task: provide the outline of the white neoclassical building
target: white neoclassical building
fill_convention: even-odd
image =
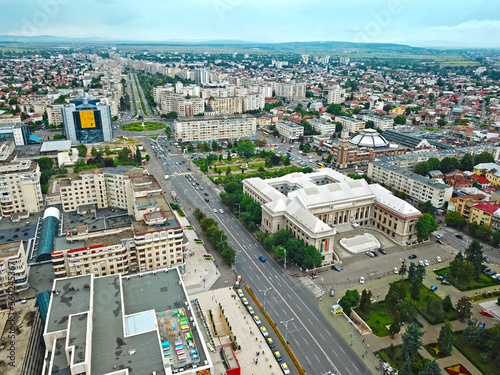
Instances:
[[[262,205],[262,221],[261,228],[262,232],[275,233],[282,229],[288,229],[295,238],[303,241],[306,246],[313,245],[319,250],[322,256],[323,264],[328,264],[333,261],[335,226],[342,225],[369,226],[377,229],[396,242],[403,244],[413,242],[416,238],[416,223],[421,215],[420,211],[404,201],[394,196],[391,192],[377,184],[369,185],[364,179],[354,180],[332,169],[325,168],[310,174],[294,173],[281,177],[269,179],[251,178],[243,181],[243,192]]]

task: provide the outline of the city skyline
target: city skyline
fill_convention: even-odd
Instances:
[[[362,0],[351,3],[320,1],[313,3],[277,0],[271,3],[258,0],[249,3],[242,0],[188,0],[181,3],[148,1],[139,3],[128,0],[116,1],[91,0],[87,2],[70,2],[66,0],[53,0],[42,2],[38,0],[25,0],[23,8],[11,0],[4,0],[2,6],[3,11],[0,17],[0,35],[13,35],[27,37],[47,35],[65,37],[128,41],[174,42],[196,42],[216,40],[232,40],[265,43],[320,41],[339,41],[369,43],[399,43],[418,47],[487,48],[499,48],[500,43],[495,37],[500,31],[500,4],[483,1],[456,3],[447,0],[439,2],[394,0],[373,2]]]

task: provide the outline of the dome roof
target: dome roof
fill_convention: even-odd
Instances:
[[[373,129],[365,129],[352,137],[349,142],[354,145],[361,147],[373,147],[371,148],[388,147],[390,143],[381,135],[377,131]]]

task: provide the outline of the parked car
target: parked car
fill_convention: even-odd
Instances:
[[[398,274],[398,272],[399,272],[397,267],[394,267],[394,274]]]
[[[242,303],[243,303],[246,307],[249,303],[246,297],[242,297],[244,298],[241,298]]]
[[[282,361],[282,357],[279,351],[276,351],[273,353],[275,357],[278,362]]]
[[[418,261],[419,265],[424,266],[425,266],[424,261],[422,260],[420,260]]]
[[[457,238],[462,239],[463,239],[463,235],[458,234],[454,236]]]
[[[493,314],[486,310],[482,310],[481,312],[480,310],[480,314],[485,315],[483,316],[493,317]]]
[[[385,255],[386,254],[387,254],[386,250],[382,248],[379,248],[378,250],[380,253]]]
[[[443,234],[439,234],[435,236],[437,237],[435,238],[439,239],[443,238],[444,235]]]
[[[269,347],[271,348],[275,347],[275,345],[272,339],[273,338],[268,337],[266,340]]]
[[[409,257],[409,259],[413,259],[417,258],[417,255],[413,254],[412,253]]]
[[[371,258],[375,257],[374,253],[370,251],[367,251],[366,254],[371,257],[373,257]]]
[[[484,255],[484,260],[486,263],[490,263],[490,261],[489,257],[485,256]]]
[[[238,289],[237,292],[239,297],[242,298],[244,297],[244,293],[243,293],[242,289]]]
[[[426,259],[424,259],[424,264],[425,266],[429,266],[430,264],[428,260]]]
[[[261,324],[261,320],[260,319],[256,314],[253,318],[256,324],[259,325]]]
[[[437,256],[436,259],[437,262],[441,262],[442,261],[440,256]]]
[[[437,290],[437,286],[431,286],[430,290],[433,292],[436,290]]]
[[[376,251],[371,251],[371,252],[375,258],[376,256],[377,258],[378,254]]]
[[[441,245],[444,245],[444,242],[442,240],[438,239],[437,238],[436,242]]]
[[[248,312],[252,315],[256,314],[255,313],[254,309],[250,306],[247,306],[247,308]]]
[[[283,372],[285,375],[289,375],[290,373],[290,371],[287,365],[285,364],[287,363],[283,363],[282,365],[281,363],[281,368]]]
[[[478,329],[484,329],[485,327],[485,322],[481,321],[477,326]]]
[[[436,279],[440,281],[444,280],[445,278],[443,276],[439,275],[439,277],[438,275]]]
[[[261,328],[260,326],[260,330],[264,337],[268,337],[269,336],[269,332],[267,331],[266,327],[262,326]]]
[[[341,268],[335,265],[332,265],[331,268],[332,269],[338,272],[342,271],[341,270]]]
[[[442,286],[443,285],[451,285],[451,284],[448,280],[444,279],[441,281]]]
[[[364,277],[360,277],[360,284],[364,284],[365,282],[365,278]]]

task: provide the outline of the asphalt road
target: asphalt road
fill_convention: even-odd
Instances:
[[[315,298],[304,286],[292,277],[283,272],[282,266],[274,262],[265,251],[226,208],[219,199],[217,190],[199,170],[176,148],[170,145],[157,152],[159,159],[155,157],[151,147],[156,142],[143,138],[143,143],[152,158],[148,164],[148,171],[156,176],[167,192],[174,190],[185,209],[192,209],[199,207],[206,215],[215,219],[227,234],[228,242],[237,252],[235,267],[237,273],[243,275],[243,282],[249,286],[261,303],[266,305],[266,310],[284,337],[286,330],[283,322],[288,321],[288,341],[291,349],[302,367],[307,374],[323,374],[329,372],[345,375],[372,374],[346,342],[332,327],[319,311]],[[285,353],[276,341],[277,346],[293,373],[296,373]],[[186,178],[185,174],[193,174],[194,184]],[[171,175],[170,179],[166,182],[162,173]],[[267,261],[261,262],[258,256],[263,256]],[[159,144],[165,144],[166,140],[160,138]],[[225,213],[214,213],[215,208],[218,212],[221,208]],[[210,202],[205,202],[206,197]]]

